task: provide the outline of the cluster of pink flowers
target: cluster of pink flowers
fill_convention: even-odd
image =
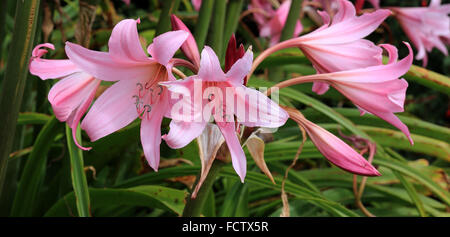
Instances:
[[[245,51],[243,45],[236,49],[236,42],[233,36],[226,52],[225,71],[221,67],[219,60],[212,48],[205,46],[200,54],[193,35],[180,19],[172,15],[173,30],[155,37],[145,53],[140,42],[137,28],[139,20],[127,19],[120,22],[113,29],[108,45],[109,52],[100,52],[87,49],[79,45],[67,42],[65,50],[69,60],[50,60],[41,58],[53,44],[38,45],[33,52],[29,71],[44,80],[50,78],[62,79],[51,88],[48,98],[58,119],[67,122],[74,132],[84,114],[86,114],[80,125],[93,142],[118,130],[139,118],[141,122],[140,137],[145,156],[150,166],[157,172],[159,165],[161,140],[165,141],[170,147],[177,149],[185,146],[202,133],[209,124],[215,123],[223,136],[231,156],[233,166],[243,182],[246,174],[246,159],[239,137],[242,126],[276,128],[283,126],[290,116],[304,128],[320,151],[328,160],[345,170],[358,174],[370,176],[381,175],[374,167],[348,145],[332,134],[302,116],[295,118],[264,94],[245,85],[256,66],[270,54],[281,49],[292,47],[299,48],[313,64],[319,74],[290,79],[280,83],[279,88],[305,82],[314,82],[314,91],[320,94],[325,93],[329,86],[334,87],[354,103],[364,113],[369,112],[385,120],[398,128],[412,141],[408,129],[393,113],[402,112],[408,82],[398,78],[407,72],[412,63],[411,47],[406,43],[410,54],[398,62],[397,49],[391,45],[376,45],[363,38],[375,30],[391,12],[383,9],[357,16],[355,8],[348,0],[339,0],[338,12],[331,18],[326,12],[320,12],[324,25],[311,33],[276,44],[286,19],[290,1],[285,1],[276,12],[259,1],[252,1],[252,7],[259,5],[275,16],[270,20],[260,17],[260,31],[270,31],[274,45],[264,52],[254,61],[251,46]],[[185,66],[193,72],[193,76],[177,79],[172,72],[178,66]],[[101,81],[115,82],[94,101],[95,95]],[[169,134],[161,135],[161,124],[164,117],[171,119]],[[389,63],[383,64],[381,60],[383,48],[389,53]],[[173,57],[180,48],[188,60]],[[80,145],[76,144],[82,149],[89,150]]]

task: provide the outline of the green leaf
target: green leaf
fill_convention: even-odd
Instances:
[[[84,167],[83,154],[82,150],[77,147],[73,139],[72,132],[71,128],[66,124],[66,134],[67,144],[69,152],[71,167],[71,172],[72,184],[73,188],[76,198],[76,204],[79,217],[90,217],[90,203],[88,186],[85,174]],[[77,125],[76,137],[80,142],[80,129]]]
[[[321,195],[316,193],[301,186],[295,184],[289,181],[286,181],[285,188],[286,192],[291,194],[298,198],[309,201],[313,204],[327,211],[336,216],[354,216],[352,217],[359,216],[352,211],[333,201],[328,200],[324,199]],[[265,176],[261,174],[251,171],[247,171],[245,182],[252,184],[258,185],[272,189],[281,190],[281,186],[282,180],[279,178],[275,178],[276,185],[272,184],[270,180]],[[231,167],[225,167],[221,173],[222,176],[227,177],[238,179],[238,177],[235,172]]]
[[[29,0],[27,1],[16,1],[16,10],[14,27],[11,45],[9,49],[10,52],[7,60],[7,64],[0,94],[0,128],[0,191],[6,178],[5,175],[8,159],[12,148],[15,134],[17,120],[22,101],[23,94],[28,73],[28,68],[37,25],[37,21],[39,10],[40,0]]]
[[[40,124],[46,124],[52,117],[46,114],[37,113],[31,112],[26,112],[24,113],[20,113],[17,121],[17,125]]]
[[[148,185],[146,186],[139,186],[126,189],[104,189],[90,188],[89,191],[90,194],[93,213],[95,216],[95,209],[107,208],[118,205],[133,206],[139,206],[153,208],[159,208],[180,215],[184,207],[184,200],[187,192],[170,188],[159,186],[152,186]],[[72,192],[67,194],[50,208],[45,215],[47,217],[58,216],[69,216],[73,215],[73,211],[76,207],[75,194]]]
[[[249,212],[248,207],[248,200],[249,196],[248,189],[248,184],[244,182],[244,184],[237,180],[229,192],[227,192],[224,202],[222,205],[220,214],[218,215],[221,217],[247,217]]]
[[[194,34],[198,48],[199,48],[200,51],[203,47],[206,39],[210,24],[213,9],[215,0],[202,0],[201,8],[200,9],[197,23]]]
[[[37,200],[39,191],[45,176],[46,172],[47,154],[52,144],[53,139],[59,131],[61,124],[54,116],[41,130],[33,146],[33,150],[26,161],[14,200],[11,212],[11,216],[24,216],[22,217],[32,216],[35,208],[35,200]]]

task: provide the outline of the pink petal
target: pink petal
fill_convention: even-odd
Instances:
[[[319,95],[321,95],[327,92],[329,88],[329,84],[322,82],[314,82],[313,84],[312,91],[318,94]]]
[[[137,29],[137,23],[140,23],[140,20],[127,19],[119,22],[114,28],[108,43],[110,56],[112,57],[114,61],[126,63],[133,62],[141,62],[148,63],[148,58],[140,43],[139,37]]]
[[[150,166],[156,171],[158,171],[160,158],[161,131],[161,124],[163,117],[168,105],[168,101],[166,97],[168,96],[167,93],[163,93],[159,102],[152,105],[152,110],[148,118],[142,119],[140,133],[141,141],[143,148],[145,156]]]
[[[41,57],[48,52],[46,49],[42,49],[42,47],[46,47],[51,49],[55,49],[53,45],[49,43],[45,43],[47,44],[42,44],[38,45],[33,49],[31,61],[29,67],[30,73],[34,75],[39,76],[42,80],[59,78],[69,75],[76,72],[80,72],[79,68],[69,60],[54,60],[42,59]]]
[[[175,15],[171,15],[171,19],[172,27],[173,30],[182,30],[188,32],[189,36],[181,47],[181,49],[188,59],[194,63],[194,65],[199,66],[200,64],[200,56],[198,47],[196,42],[192,34],[185,24],[177,17]]]
[[[253,54],[250,48],[244,55],[243,57],[239,59],[231,66],[230,70],[226,73],[226,77],[228,78],[229,82],[237,86],[243,85],[244,81],[244,79],[250,71],[253,61]]]
[[[332,24],[336,24],[343,21],[351,19],[356,16],[356,12],[355,8],[351,2],[349,1],[338,1],[339,3],[339,10],[333,18],[332,20]]]
[[[176,31],[170,31],[160,35],[153,39],[153,43],[149,46],[147,50],[152,57],[162,65],[167,65],[174,55],[176,51],[180,48],[189,36],[188,32],[181,30]]]
[[[136,99],[132,97],[137,94],[136,83],[140,81],[135,79],[136,80],[125,80],[117,82],[105,91],[95,102],[85,117],[80,127],[85,130],[93,142],[116,131],[124,127],[136,119],[138,116],[135,103]]]
[[[198,76],[203,79],[201,80],[208,81],[222,81],[226,80],[226,77],[223,71],[222,71],[220,63],[218,58],[214,51],[208,46],[205,46],[201,54],[200,68],[198,74]]]
[[[143,80],[154,74],[157,69],[157,66],[155,61],[149,58],[146,62],[133,62],[131,61],[127,62],[123,61],[119,62],[114,60],[108,53],[95,51],[87,49],[73,43],[67,42],[66,45],[66,53],[70,60],[83,70],[97,78],[106,81],[111,81],[128,80],[139,79]]]
[[[230,123],[217,123],[224,137],[231,155],[233,168],[234,168],[236,172],[239,176],[243,183],[246,175],[246,159],[245,154],[237,137],[234,121]]]
[[[280,106],[262,93],[258,91],[244,86],[240,86],[235,88],[236,101],[236,105],[235,114],[237,118],[239,123],[247,126],[254,127],[258,126],[261,127],[276,128],[282,126],[287,120],[289,116]]]
[[[337,166],[347,171],[357,174],[367,176],[380,176],[381,174],[363,157],[354,150],[351,147],[331,133],[313,123],[305,119],[302,122],[305,129],[313,142],[321,153],[331,162]]]
[[[172,120],[170,124],[170,130],[168,134],[161,137],[167,142],[168,146],[174,149],[178,149],[183,147],[189,144],[192,140],[201,135],[207,123],[206,122],[188,122]]]
[[[200,10],[202,2],[202,0],[191,0],[191,1],[193,5],[195,10],[198,11]]]
[[[48,99],[52,106],[54,110],[55,116],[61,121],[66,121],[71,115],[80,105],[87,98],[95,91],[99,83],[99,81],[95,79],[87,73],[79,72],[80,73],[75,73],[68,76],[56,83],[51,89],[48,95]],[[72,124],[68,122],[70,127]]]
[[[346,43],[354,41],[362,38],[368,35],[374,31],[391,13],[389,10],[380,9],[372,13],[367,13],[361,16],[339,22],[319,31],[315,31],[301,37],[302,41],[310,43],[319,44],[335,44]]]

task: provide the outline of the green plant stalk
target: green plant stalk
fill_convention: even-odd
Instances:
[[[224,31],[224,35],[223,39],[224,39],[222,52],[225,52],[228,44],[229,40],[234,32],[235,32],[238,26],[240,15],[244,1],[242,0],[229,0],[228,5],[226,17],[226,22]]]
[[[287,19],[281,34],[280,41],[284,41],[289,39],[293,36],[295,28],[296,22],[299,18],[302,2],[302,0],[292,0],[290,8]]]
[[[157,26],[156,25],[155,37],[168,31],[171,29],[171,25],[170,16],[176,12],[179,6],[180,2],[180,0],[166,0],[168,1],[163,1],[163,7]]]
[[[6,29],[7,25],[6,24],[6,20],[8,5],[8,1],[6,0],[4,0],[0,2],[0,61],[1,61],[3,53],[3,45],[4,39],[6,35]]]
[[[446,76],[426,69],[418,66],[412,65],[409,71],[404,76],[405,79],[409,81],[416,82],[420,84],[429,88],[437,90],[448,95],[450,95],[450,78]]]
[[[45,177],[47,158],[47,154],[51,146],[56,135],[59,131],[59,127],[61,124],[54,116],[41,130],[33,146],[33,150],[27,159],[24,169],[23,169],[19,184],[14,200],[11,212],[11,216],[21,216],[23,217],[32,216],[35,206],[35,202],[38,198],[38,193],[41,185]]]
[[[213,7],[214,5],[214,0],[203,0],[201,6],[199,13],[197,24],[195,28],[194,34],[196,41],[199,50],[202,50],[203,47],[206,39],[211,19]]]
[[[183,212],[183,217],[200,217],[203,207],[214,182],[219,173],[221,169],[225,164],[225,163],[221,161],[216,159],[213,163],[207,176],[202,186],[199,190],[196,198],[192,200],[190,195],[187,199],[187,202]]]
[[[212,28],[210,32],[209,39],[209,46],[214,50],[220,60],[222,57],[222,51],[224,39],[223,40],[224,34],[224,30],[226,11],[226,7],[227,1],[219,0],[221,1],[215,1],[214,8],[214,16],[212,20]]]
[[[24,89],[28,72],[28,68],[31,51],[34,40],[40,3],[40,0],[29,0],[27,1],[17,1],[15,17],[15,23],[10,51],[7,62],[7,66],[3,82],[0,101],[0,112],[2,115],[0,118],[0,190],[2,190],[7,164],[7,160],[11,151],[14,139],[18,114],[21,106]]]
[[[88,186],[85,174],[84,168],[83,153],[81,149],[76,146],[72,136],[72,131],[70,127],[66,124],[66,134],[67,144],[69,152],[71,167],[71,172],[72,184],[73,188],[76,198],[76,204],[79,217],[90,217],[90,202]],[[81,128],[77,127],[76,136],[77,139],[80,140],[80,129]]]

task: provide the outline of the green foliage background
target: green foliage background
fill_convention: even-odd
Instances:
[[[180,216],[200,168],[196,141],[179,150],[172,150],[163,142],[161,146],[162,168],[156,174],[145,163],[139,137],[139,120],[125,128],[93,143],[87,142],[83,144],[94,148],[88,152],[81,152],[73,144],[69,129],[55,119],[46,95],[54,82],[43,81],[28,73],[15,134],[11,153],[9,157],[3,188],[0,192],[0,216],[140,216],[145,217]],[[437,78],[444,84],[430,83],[428,79],[417,75],[414,68],[405,77],[409,83],[405,112],[398,115],[410,129],[416,146],[410,146],[403,134],[385,122],[371,115],[360,116],[356,108],[334,89],[321,96],[311,93],[311,83],[280,90],[281,103],[299,108],[308,119],[339,135],[338,130],[345,134],[369,138],[377,143],[377,152],[374,162],[383,176],[368,179],[362,199],[366,208],[376,216],[449,216],[450,129],[449,78],[450,59],[434,49],[429,55],[428,69],[440,74]],[[223,20],[214,18],[218,12],[208,13],[214,17],[209,20],[207,10],[203,10],[205,16],[198,16],[188,0],[162,1],[134,1],[127,7],[122,1],[100,0],[87,2],[98,6],[89,48],[106,52],[108,38],[115,23],[125,18],[141,18],[139,30],[143,44],[148,45],[155,35],[169,30],[167,3],[178,5],[174,13],[181,18],[196,36],[205,37],[205,43],[225,50],[229,32],[236,32],[237,39],[247,47],[252,44],[256,55],[260,50],[257,45],[267,46],[267,40],[254,37],[257,29],[250,16],[237,23],[237,17],[228,15],[237,12],[229,10],[232,6],[243,11],[249,1],[232,0],[225,6],[217,6],[213,9],[226,15]],[[282,210],[281,185],[285,170],[291,163],[300,144],[301,134],[296,124],[290,121],[274,134],[273,141],[265,145],[265,160],[275,179],[276,185],[260,172],[247,150],[248,173],[243,185],[229,163],[222,169],[214,183],[201,212],[202,216],[279,216]],[[309,140],[305,145],[296,166],[290,171],[285,189],[288,194],[291,216],[365,216],[356,204],[352,184],[354,176],[330,165]],[[50,59],[64,58],[64,41],[76,42],[74,36],[80,10],[78,0],[61,0],[59,7],[56,1],[41,1],[37,24],[37,31],[33,46],[44,42],[45,36],[57,49],[47,55]],[[316,73],[298,49],[288,49],[273,55],[264,62],[248,83],[255,87],[268,86],[294,75]],[[14,22],[27,19],[14,18],[17,1],[2,1],[0,24],[0,88],[4,91],[6,67],[15,67],[7,64],[8,55],[14,53],[10,51]],[[386,22],[389,28],[380,28],[368,38],[377,43],[388,42],[397,46],[401,57],[406,56],[406,48],[400,43],[408,40],[394,18],[389,18]],[[419,6],[423,1],[384,0],[382,6]],[[45,35],[45,8],[49,8],[55,29]],[[307,32],[316,27],[309,19],[302,19]],[[167,132],[169,121],[164,119],[162,133]],[[83,132],[78,134],[85,142],[90,140]],[[199,28],[213,24],[215,30]]]

